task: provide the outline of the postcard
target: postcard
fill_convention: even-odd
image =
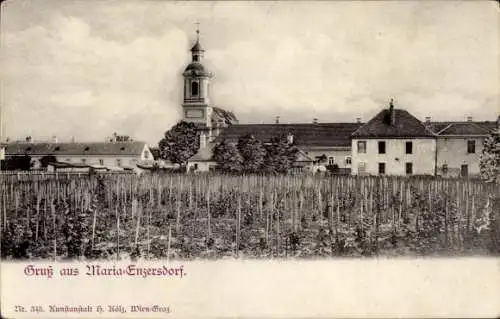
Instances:
[[[14,0],[1,3],[0,204],[0,295],[2,318],[332,318],[499,317],[500,311],[500,173],[499,7],[495,1],[110,1]]]

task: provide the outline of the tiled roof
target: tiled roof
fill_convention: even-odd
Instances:
[[[242,124],[232,125],[222,131],[215,141],[217,143],[225,139],[227,141],[231,143],[236,143],[239,138],[247,134],[251,134],[258,139],[264,142],[268,141],[273,137],[289,134],[293,135],[294,142],[298,146],[305,146],[346,147],[350,147],[350,135],[363,124],[357,123],[306,123],[304,124]]]
[[[56,155],[86,155],[90,156],[95,155],[111,155],[140,156],[146,144],[145,142],[135,141],[131,142],[100,142],[78,143],[27,143],[23,142],[9,143],[6,148],[5,153],[7,156],[20,155]]]
[[[413,138],[417,137],[422,138],[430,138],[434,137],[433,132],[427,128],[422,122],[405,110],[401,109],[394,109],[395,115],[395,119],[394,124],[391,124],[390,117],[390,109],[384,109],[364,125],[362,126],[352,134],[352,138],[379,138],[383,137],[388,138]]]
[[[212,159],[212,149],[214,145],[212,143],[208,143],[210,144],[207,144],[207,147],[201,148],[198,151],[198,152],[189,159],[189,162],[204,161],[211,161]]]
[[[446,135],[488,135],[496,129],[496,122],[488,121],[481,122],[473,121],[469,121],[465,122],[432,122],[426,125],[434,132],[439,136]]]
[[[311,157],[301,150],[299,150],[297,154],[297,157],[296,162],[312,162],[314,161]]]
[[[235,124],[239,123],[235,115],[231,112],[218,107],[213,107],[213,112],[212,121],[214,125],[217,124],[217,120],[219,119],[223,120],[226,124]]]

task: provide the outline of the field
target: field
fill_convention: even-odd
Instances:
[[[161,174],[140,176],[119,174],[98,176],[50,175],[0,175],[1,259],[157,259],[280,258],[366,257],[488,255],[499,255],[500,235],[498,202],[499,186],[466,180],[416,178],[327,176],[244,176]]]

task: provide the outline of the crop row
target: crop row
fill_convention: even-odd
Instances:
[[[415,178],[334,176],[330,177],[252,175],[248,176],[158,174],[141,176],[131,175],[83,176],[78,177],[22,179],[0,178],[0,222],[2,258],[167,258],[214,258],[243,256],[249,258],[352,256],[402,256],[425,255],[486,254],[498,253],[498,189],[494,185],[465,180],[455,180]]]

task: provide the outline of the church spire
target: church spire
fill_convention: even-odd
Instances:
[[[201,60],[203,57],[204,50],[203,49],[200,44],[200,37],[199,22],[196,22],[197,26],[196,30],[197,38],[195,45],[193,46],[191,50],[192,54],[192,61],[195,62],[201,62]]]
[[[194,23],[197,25],[196,34],[197,32],[197,42],[199,42],[199,33],[200,35],[199,27],[200,23],[198,22]]]

